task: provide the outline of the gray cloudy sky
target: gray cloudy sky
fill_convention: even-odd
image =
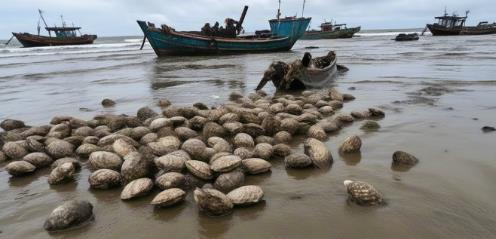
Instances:
[[[206,22],[222,22],[225,17],[239,18],[242,8],[245,4],[250,6],[244,26],[247,31],[268,28],[267,20],[275,16],[277,8],[277,0],[251,0],[247,1],[229,0],[8,0],[2,0],[0,7],[0,39],[10,38],[11,32],[36,32],[36,26],[38,18],[37,8],[43,9],[49,25],[60,24],[60,14],[63,14],[68,23],[73,22],[83,27],[83,32],[97,34],[101,36],[142,35],[135,21],[140,19],[173,25],[177,30],[198,30]],[[496,0],[465,0],[461,1],[443,0],[307,0],[305,15],[314,17],[310,26],[317,27],[323,19],[332,19],[352,25],[360,25],[365,29],[404,28],[422,27],[427,23],[433,21],[433,17],[441,14],[447,5],[449,13],[455,11],[463,15],[466,9],[472,10],[468,23],[474,25],[481,20],[496,21]],[[301,14],[301,8],[303,0],[282,0],[282,7],[283,15]]]

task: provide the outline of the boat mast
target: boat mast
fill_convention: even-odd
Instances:
[[[301,17],[303,17],[304,12],[305,8],[306,0],[303,0],[303,4]]]
[[[277,14],[276,16],[279,21],[281,13],[280,10],[281,4],[281,0],[277,1],[279,2]]]
[[[38,8],[39,14],[46,28],[48,28],[48,26],[43,16],[42,11],[43,10],[39,9]],[[49,36],[51,37],[51,31],[47,31],[49,32]]]

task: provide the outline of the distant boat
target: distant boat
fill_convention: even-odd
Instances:
[[[347,28],[346,24],[334,24],[331,22],[325,22],[320,25],[321,30],[312,30],[305,32],[304,36],[300,39],[308,40],[313,39],[328,39],[347,38],[351,38],[353,37],[355,33],[359,32],[362,28],[360,26],[351,28]]]
[[[460,33],[462,35],[479,35],[496,34],[496,23],[492,23],[490,24],[486,21],[482,21],[484,22],[480,22],[477,26],[474,26],[464,27]]]
[[[67,27],[62,17],[62,27],[49,27],[46,22],[44,18],[41,10],[38,10],[40,15],[41,19],[45,25],[45,29],[49,32],[49,36],[44,36],[40,35],[40,30],[41,28],[38,21],[38,35],[27,33],[12,33],[15,38],[25,47],[57,46],[64,45],[73,45],[92,44],[97,37],[96,35],[82,35],[80,32],[81,27],[77,27],[73,26],[71,27]],[[52,37],[52,32],[56,34]],[[78,37],[76,31],[80,33]]]
[[[298,17],[278,18],[269,20],[270,28],[270,34],[248,35],[239,36],[242,31],[242,26],[248,7],[246,5],[239,21],[235,21],[231,19],[226,19],[226,22],[233,22],[232,27],[235,31],[234,34],[227,25],[225,31],[231,34],[210,34],[210,31],[194,32],[177,31],[173,28],[164,24],[159,28],[153,24],[142,21],[137,21],[145,36],[143,40],[148,40],[155,52],[158,56],[175,55],[197,55],[220,54],[263,52],[286,51],[290,50],[296,42],[304,33],[312,18]]]
[[[427,24],[426,28],[431,32],[433,36],[461,35],[460,34],[463,28],[468,15],[468,11],[467,11],[465,16],[461,17],[455,14],[451,15],[447,15],[446,9],[445,12],[443,16],[436,17],[434,18],[438,20],[438,23],[431,24]]]
[[[419,35],[417,33],[413,33],[409,34],[402,33],[398,35],[397,35],[394,40],[397,41],[415,41],[419,40]]]

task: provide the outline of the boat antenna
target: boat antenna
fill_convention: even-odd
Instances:
[[[447,6],[445,5],[444,15],[447,16],[448,15],[447,10]]]
[[[306,0],[303,0],[303,4],[301,17],[303,17],[304,12],[305,8]]]
[[[466,12],[466,16],[464,17],[468,17],[468,15],[470,12],[470,10],[466,10],[465,14]]]
[[[281,0],[279,0],[278,3],[278,8],[277,15],[276,16],[279,21],[281,14],[280,8],[281,6]]]
[[[62,14],[60,15],[62,23],[62,27],[66,27],[66,24],[63,18],[63,15]]]

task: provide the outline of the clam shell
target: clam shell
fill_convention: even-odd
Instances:
[[[186,196],[186,192],[178,188],[172,188],[163,191],[155,196],[151,203],[152,205],[160,207],[168,207],[179,203],[183,201],[185,201],[184,200]]]
[[[233,140],[234,146],[238,148],[240,147],[253,148],[254,146],[254,141],[252,137],[248,134],[244,133],[238,133],[234,138]]]
[[[219,191],[215,189],[204,189],[196,188],[194,192],[194,199],[200,211],[204,212],[208,214],[218,216],[227,214],[232,211],[233,205],[230,199],[226,195]]]
[[[297,115],[301,114],[303,110],[301,106],[297,104],[293,103],[292,104],[288,104],[285,109],[286,112],[292,114]]]
[[[136,152],[137,151],[135,147],[126,141],[122,139],[117,139],[112,145],[113,151],[119,155],[119,156],[123,157],[132,152]]]
[[[177,116],[181,116],[179,109],[179,108],[173,105],[170,106],[165,108],[162,112],[162,114],[166,117],[171,118]]]
[[[216,189],[223,192],[228,192],[240,186],[244,183],[245,176],[243,172],[240,170],[233,170],[233,171],[225,173],[220,174],[216,179],[213,185],[215,189]]]
[[[175,131],[180,139],[183,140],[185,140],[197,137],[198,135],[199,134],[195,131],[189,128],[185,127],[179,127],[175,129]]]
[[[28,154],[28,152],[20,143],[16,142],[7,142],[3,145],[2,150],[5,154],[5,155],[11,159],[20,159],[24,157],[24,156]]]
[[[414,156],[408,153],[401,151],[395,151],[392,157],[394,165],[395,164],[405,165],[412,166],[418,163],[419,160]]]
[[[220,124],[224,124],[228,122],[239,122],[240,120],[240,118],[238,114],[232,113],[227,113],[219,118],[219,120],[218,120]]]
[[[259,125],[257,124],[252,123],[248,123],[243,125],[243,132],[250,135],[251,136],[255,138],[261,135],[264,135],[265,133],[264,129]]]
[[[273,155],[276,156],[280,157],[284,157],[290,154],[291,153],[291,149],[288,145],[279,143],[273,146]]]
[[[62,164],[68,162],[72,163],[74,165],[75,169],[77,169],[81,168],[81,165],[79,161],[74,158],[67,157],[65,158],[61,158],[56,160],[51,164],[51,168],[52,170]]]
[[[232,152],[232,148],[230,144],[225,140],[223,138],[217,137],[210,137],[207,142],[209,146],[213,148],[215,151],[216,152]]]
[[[327,135],[323,128],[319,125],[313,125],[308,129],[307,136],[311,138],[315,138],[322,141],[326,139],[327,137]]]
[[[223,124],[223,128],[231,135],[235,135],[241,132],[242,132],[243,128],[243,124],[239,122],[230,122]]]
[[[297,120],[300,122],[312,124],[314,124],[318,122],[318,117],[314,114],[306,112],[296,117],[296,121]]]
[[[90,166],[94,169],[112,169],[117,171],[121,169],[122,164],[122,160],[119,155],[109,152],[101,151],[97,151],[90,154],[88,162]]]
[[[175,172],[168,172],[160,176],[155,179],[155,185],[161,189],[163,190],[171,188],[180,188],[184,186],[186,182],[185,180],[186,180],[183,174]]]
[[[281,143],[289,143],[292,139],[292,138],[291,134],[287,131],[278,131],[274,136],[274,143],[278,144]]]
[[[284,111],[284,109],[285,109],[283,104],[281,103],[276,103],[269,106],[269,111],[274,114],[276,114]]]
[[[63,140],[56,140],[52,142],[46,147],[46,152],[54,158],[58,159],[59,158],[67,157],[72,155],[74,150],[74,146],[71,144]]]
[[[254,156],[259,158],[266,159],[266,160],[270,159],[273,153],[273,146],[267,143],[260,143],[256,145],[253,152]]]
[[[23,161],[29,162],[37,168],[40,168],[45,167],[50,165],[53,161],[51,157],[45,153],[36,152],[34,153],[30,153],[23,157]]]
[[[371,116],[372,117],[381,118],[385,116],[385,113],[381,110],[377,108],[369,108],[369,112]]]
[[[141,107],[137,112],[137,118],[142,122],[146,120],[147,119],[152,118],[158,116],[158,114],[154,111],[148,107]]]
[[[290,133],[291,135],[295,134],[298,128],[298,120],[297,120],[293,118],[286,118],[282,120],[281,121],[280,129],[283,131],[286,131]]]
[[[90,185],[91,188],[98,189],[107,189],[120,186],[121,184],[121,176],[119,172],[113,170],[107,169],[99,169],[94,172],[89,176],[88,181]]]
[[[363,123],[361,127],[362,130],[370,130],[370,131],[379,129],[380,127],[380,126],[376,121],[368,120],[364,122]]]
[[[6,161],[7,160],[7,156],[1,151],[0,152],[0,163],[2,163]]]
[[[333,101],[329,101],[329,106],[330,106],[334,109],[339,109],[343,107],[343,103],[342,101],[332,100]]]
[[[267,136],[262,136],[264,135],[256,137],[255,142],[257,144],[263,143],[267,143],[273,145],[275,141],[274,138]]]
[[[349,94],[343,94],[343,100],[346,101],[350,101],[355,100],[355,97],[353,95]]]
[[[151,130],[156,132],[157,131],[161,128],[165,127],[169,127],[173,125],[172,121],[170,119],[164,118],[159,118],[155,119],[151,122],[149,127]]]
[[[213,148],[209,148],[207,147],[198,158],[195,159],[206,162],[209,162],[211,158],[211,157],[217,153]]]
[[[16,129],[25,127],[25,125],[23,121],[12,119],[5,119],[0,123],[0,127],[6,131],[8,131]]]
[[[71,131],[70,127],[66,124],[62,123],[63,124],[58,124],[52,127],[49,132],[48,131],[47,137],[53,137],[61,139],[67,137],[69,137],[71,133]]]
[[[160,169],[166,172],[181,172],[185,167],[185,162],[189,160],[190,160],[189,156],[186,152],[182,151],[176,151],[170,153],[166,155],[155,159],[154,161],[156,166]]]
[[[341,153],[352,153],[359,152],[362,144],[362,142],[360,138],[358,136],[354,135],[347,138],[342,144],[339,149]]]
[[[334,109],[330,106],[326,106],[328,105],[324,106],[323,106],[319,108],[319,112],[324,115],[330,115],[334,113]]]
[[[342,93],[340,93],[337,89],[333,88],[332,87],[329,91],[329,96],[330,96],[332,100],[343,101],[344,99]]]
[[[244,147],[241,147],[234,150],[234,155],[238,156],[242,159],[250,158],[253,157],[253,151],[249,149]]]
[[[76,154],[86,157],[87,157],[92,153],[98,151],[102,151],[102,148],[96,145],[92,144],[85,143],[85,144],[80,145],[76,150]]]
[[[153,132],[147,127],[141,126],[137,126],[139,127],[132,128],[131,135],[130,137],[136,140],[139,140],[144,136]]]
[[[209,163],[210,164],[211,164],[216,160],[221,157],[231,155],[231,153],[227,152],[220,152],[215,154],[210,158]]]
[[[189,140],[185,141],[181,147],[181,149],[185,151],[190,154],[193,158],[197,158],[200,157],[203,152],[206,148],[206,146],[204,142],[198,139],[187,139]]]
[[[123,200],[127,200],[138,197],[143,196],[144,196],[150,193],[153,187],[153,182],[151,179],[147,178],[139,178],[141,179],[136,179],[127,184],[122,191],[120,197]]]
[[[228,156],[223,156],[213,161],[210,167],[214,172],[218,172],[222,173],[231,171],[241,165],[241,159],[239,156],[233,155],[226,155]]]
[[[82,126],[84,127],[77,128],[73,133],[73,135],[77,136],[81,136],[85,137],[94,135],[94,129],[88,126]]]
[[[204,126],[202,132],[204,140],[205,139],[216,136],[220,137],[224,137],[226,134],[226,130],[220,125],[214,122],[207,122]]]
[[[305,154],[309,156],[315,166],[319,168],[325,168],[329,167],[333,160],[330,151],[329,151],[324,143],[318,140],[313,138],[310,138],[306,140],[304,144],[304,148]]]
[[[52,185],[61,183],[68,180],[72,180],[74,176],[75,170],[74,164],[70,163],[69,161],[58,166],[54,169],[53,169],[48,178],[48,183]]]
[[[199,131],[203,129],[204,125],[208,122],[207,118],[200,116],[196,116],[189,120],[189,121],[191,129]]]
[[[44,224],[44,229],[48,231],[54,231],[66,229],[78,226],[85,222],[90,220],[94,217],[92,212],[93,208],[92,204],[87,201],[71,200],[54,209],[50,214],[46,220]]]
[[[264,130],[265,134],[270,135],[271,135],[275,134],[280,127],[281,122],[271,115],[269,115],[265,117],[264,116],[261,126]]]
[[[312,160],[307,155],[301,154],[293,154],[286,156],[284,161],[287,168],[304,168],[308,167],[312,165]]]
[[[149,133],[147,134],[142,137],[141,136],[140,143],[143,145],[147,145],[149,143],[156,141],[158,139],[158,135],[155,133]]]
[[[13,176],[21,176],[32,173],[33,172],[36,170],[36,167],[30,163],[25,161],[15,161],[6,165],[5,168],[8,173]]]
[[[344,183],[347,190],[349,196],[349,200],[358,204],[358,205],[369,206],[378,205],[383,203],[383,199],[381,194],[370,184],[365,182],[357,181],[346,180]]]
[[[250,158],[242,160],[242,165],[246,172],[250,174],[259,174],[264,173],[270,171],[271,167],[271,163],[265,160],[258,158]]]
[[[39,141],[32,137],[35,137],[33,136],[26,138],[27,149],[32,152],[44,152],[45,148],[44,144],[40,143]]]
[[[368,111],[362,112],[357,111],[353,111],[349,114],[352,114],[350,115],[356,119],[362,119],[367,118],[371,115],[370,114]]]
[[[337,122],[346,123],[351,123],[355,120],[354,119],[351,115],[343,113],[340,114],[335,117],[335,120],[339,121]]]
[[[227,197],[231,200],[234,205],[239,206],[243,206],[255,204],[261,201],[264,195],[264,193],[261,187],[253,185],[246,185],[248,186],[243,186],[233,190],[227,194]]]
[[[209,164],[206,163],[201,161],[194,160],[190,160],[185,162],[186,167],[190,173],[197,177],[201,179],[208,180],[212,179],[213,175],[211,170]]]
[[[331,120],[326,120],[319,122],[319,125],[326,133],[335,132],[341,129],[340,128],[340,127],[335,121]]]
[[[121,174],[124,181],[129,182],[136,179],[145,177],[149,175],[150,173],[149,166],[149,162],[144,158],[142,156],[139,152],[131,152],[124,157],[124,161],[121,167]]]

